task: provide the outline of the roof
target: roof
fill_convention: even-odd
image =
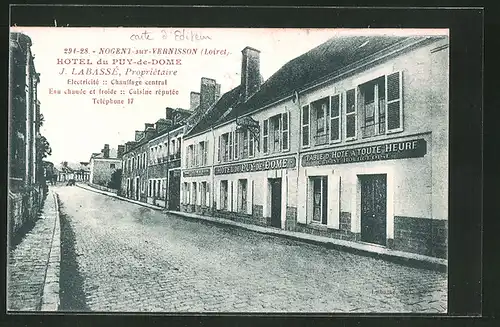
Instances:
[[[294,91],[299,91],[307,86],[329,77],[333,77],[347,67],[400,42],[407,41],[416,41],[441,37],[417,36],[413,37],[403,36],[343,36],[332,38],[327,41],[285,64],[262,85],[259,90],[244,103],[235,105],[239,98],[238,87],[224,94],[211,112],[204,117],[187,135],[190,135],[205,131],[211,126],[229,121],[237,117],[251,112],[284,98],[292,95]],[[233,105],[232,111],[225,112]]]

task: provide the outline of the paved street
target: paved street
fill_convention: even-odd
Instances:
[[[447,276],[443,273],[407,267],[376,259],[285,239],[173,216],[76,187],[59,187],[54,190],[60,195],[61,228],[71,228],[70,233],[62,231],[60,236],[69,235],[75,240],[61,240],[65,251],[73,251],[75,274],[62,273],[61,279],[73,279],[60,282],[66,286],[66,293],[74,293],[73,298],[81,298],[80,310],[105,311],[194,312],[446,312],[447,292]]]

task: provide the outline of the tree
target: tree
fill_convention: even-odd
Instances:
[[[37,150],[38,158],[44,159],[52,153],[52,150],[49,143],[45,137],[41,135],[37,138]]]
[[[120,190],[121,188],[122,170],[120,169],[118,169],[114,171],[111,176],[111,180],[108,183],[108,187],[113,189]]]

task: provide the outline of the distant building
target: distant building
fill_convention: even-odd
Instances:
[[[91,184],[95,184],[107,187],[109,182],[111,181],[112,175],[115,171],[122,168],[122,159],[118,157],[118,151],[114,153],[110,152],[109,144],[105,144],[103,148],[100,153],[96,153],[92,154],[89,163],[89,181]]]

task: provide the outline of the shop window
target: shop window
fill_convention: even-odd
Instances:
[[[184,185],[184,197],[183,201],[185,204],[189,204],[190,194],[190,190],[189,183],[185,182]]]
[[[248,194],[247,181],[246,179],[242,179],[238,180],[238,211],[241,212],[246,213],[247,209],[247,198]]]
[[[206,192],[207,186],[207,182],[201,182],[200,187],[200,202],[202,206],[206,206],[206,199],[207,195]]]
[[[310,109],[309,105],[305,105],[307,106],[302,107],[302,147],[306,147],[310,146]]]
[[[157,196],[156,191],[156,180],[153,180],[153,192],[152,196],[155,197]]]
[[[161,198],[161,181],[159,178],[157,181],[157,189],[156,196],[159,198]]]
[[[222,210],[227,210],[228,208],[228,182],[227,180],[223,180],[220,184],[221,189],[220,190],[220,206]]]
[[[310,189],[312,193],[310,196],[309,201],[311,205],[312,213],[312,222],[327,225],[327,216],[328,212],[327,208],[328,198],[328,181],[327,176],[319,176],[317,177],[310,177],[310,181],[311,185]]]

